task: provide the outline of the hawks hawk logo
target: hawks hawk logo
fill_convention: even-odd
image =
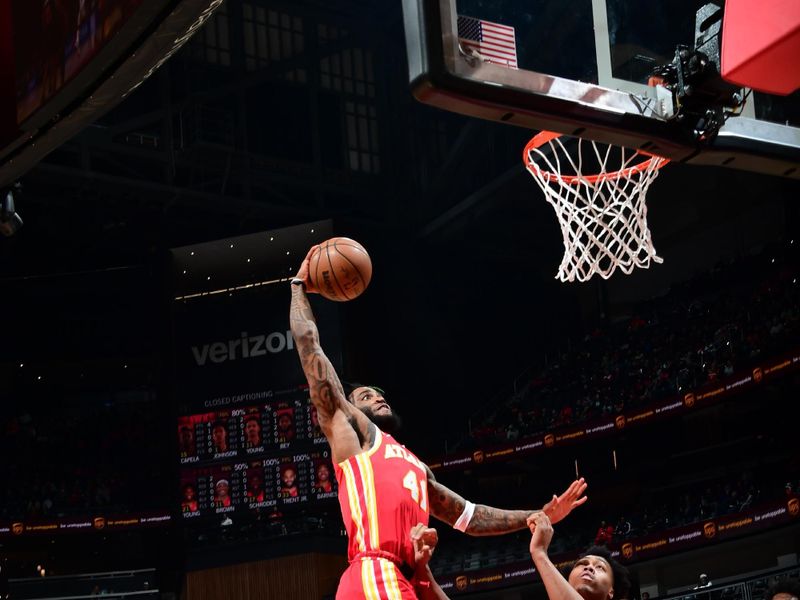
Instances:
[[[753,373],[752,374],[754,382],[757,383],[761,382],[763,379],[764,374],[762,369],[759,367],[753,369]]]
[[[459,591],[463,591],[468,585],[468,578],[465,576],[458,576],[456,579],[455,583],[456,587]]]
[[[473,459],[476,464],[480,464],[484,462],[485,458],[485,455],[483,451],[479,450],[473,453]]]
[[[555,436],[552,434],[546,434],[544,438],[544,442],[545,446],[549,448],[554,446],[555,440]]]
[[[104,529],[106,525],[106,521],[105,518],[101,517],[97,517],[93,519],[93,524],[94,528],[100,530],[100,529]]]
[[[713,538],[716,534],[717,528],[715,522],[708,522],[704,524],[703,531],[705,537],[709,539]]]
[[[622,429],[625,427],[626,423],[626,417],[623,415],[618,415],[615,419],[615,424],[618,429]]]
[[[696,399],[696,398],[695,394],[690,392],[691,393],[687,393],[684,397],[684,403],[686,407],[690,408],[694,406]]]
[[[12,530],[13,534],[18,535],[22,534],[24,530],[24,524],[20,522],[17,522],[12,524]]]

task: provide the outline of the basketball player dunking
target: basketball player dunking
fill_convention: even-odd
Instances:
[[[309,386],[311,399],[318,412],[319,424],[330,445],[339,489],[339,500],[348,537],[348,557],[350,565],[341,578],[336,598],[340,600],[416,600],[413,577],[414,553],[409,531],[419,523],[427,525],[430,514],[469,535],[496,535],[527,529],[526,520],[533,510],[503,510],[469,502],[436,481],[430,469],[388,433],[397,423],[397,419],[380,390],[365,386],[356,387],[347,397],[338,377],[320,345],[318,330],[306,293],[316,293],[317,289],[309,289],[308,264],[316,247],[309,251],[292,283],[292,296],[290,314],[291,329]],[[554,522],[560,521],[585,500],[586,483],[581,479],[573,482],[561,496],[555,497],[541,509]]]

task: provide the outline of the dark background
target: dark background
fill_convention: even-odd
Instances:
[[[120,432],[106,447],[110,473],[138,489],[114,506],[177,508],[175,424],[180,407],[172,361],[174,282],[169,249],[330,219],[334,234],[352,237],[367,247],[374,265],[373,281],[363,297],[339,307],[344,377],[379,384],[407,423],[401,439],[425,460],[453,448],[522,382],[531,367],[550,363],[558,354],[579,347],[586,333],[634,314],[642,302],[735,257],[762,252],[769,245],[798,238],[798,182],[731,170],[668,165],[647,196],[653,241],[665,263],[634,274],[580,284],[560,284],[554,278],[562,249],[556,218],[520,162],[520,150],[532,132],[445,114],[416,103],[407,91],[401,12],[399,2],[229,2],[185,47],[124,102],[47,157],[23,178],[17,205],[26,225],[15,237],[0,240],[0,293],[2,312],[0,411],[4,425],[40,441],[41,431],[67,431],[43,453],[16,454],[12,473],[36,471],[42,460],[65,466],[74,455],[78,469],[99,472],[90,448],[106,440],[95,420],[107,410]],[[538,505],[572,476],[570,455],[548,472],[530,501]],[[32,539],[15,548],[22,570],[47,551]],[[158,559],[178,571],[181,552]],[[109,556],[90,539],[91,555],[101,562]],[[143,535],[128,548],[149,548],[153,540]],[[625,497],[624,485],[599,498]],[[182,537],[171,531],[169,541],[182,549]],[[73,422],[64,417],[86,413],[89,420]],[[80,500],[68,509],[79,513],[88,506]],[[28,501],[45,482],[31,483]]]

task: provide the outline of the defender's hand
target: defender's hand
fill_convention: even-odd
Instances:
[[[305,289],[306,293],[319,293],[319,291],[311,282],[309,275],[309,271],[310,261],[314,254],[319,251],[319,245],[313,245],[302,262],[295,276],[292,280],[292,284],[297,284],[302,283]]]
[[[421,523],[411,528],[410,534],[414,550],[415,560],[415,565],[417,569],[425,566],[429,561],[438,542],[438,534],[436,529],[427,527]]]
[[[551,522],[545,513],[541,512],[537,512],[528,517],[527,522],[529,528],[532,534],[530,545],[530,552],[532,556],[538,552],[546,554],[553,536],[553,530]]]
[[[565,492],[558,496],[554,495],[552,500],[545,505],[542,510],[548,517],[550,522],[553,524],[557,523],[567,516],[571,511],[586,502],[587,497],[583,496],[588,484],[587,485],[582,477],[572,483]]]

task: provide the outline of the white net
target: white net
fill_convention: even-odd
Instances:
[[[652,262],[664,262],[655,252],[647,222],[646,192],[667,159],[647,155],[627,148],[578,139],[577,148],[567,149],[561,136],[546,133],[543,143],[535,143],[536,137],[525,147],[525,165],[555,210],[561,227],[565,252],[556,277],[562,281],[586,281],[596,273],[607,280],[617,268],[629,275],[635,267],[648,268]],[[582,169],[592,169],[597,175],[583,175]]]

